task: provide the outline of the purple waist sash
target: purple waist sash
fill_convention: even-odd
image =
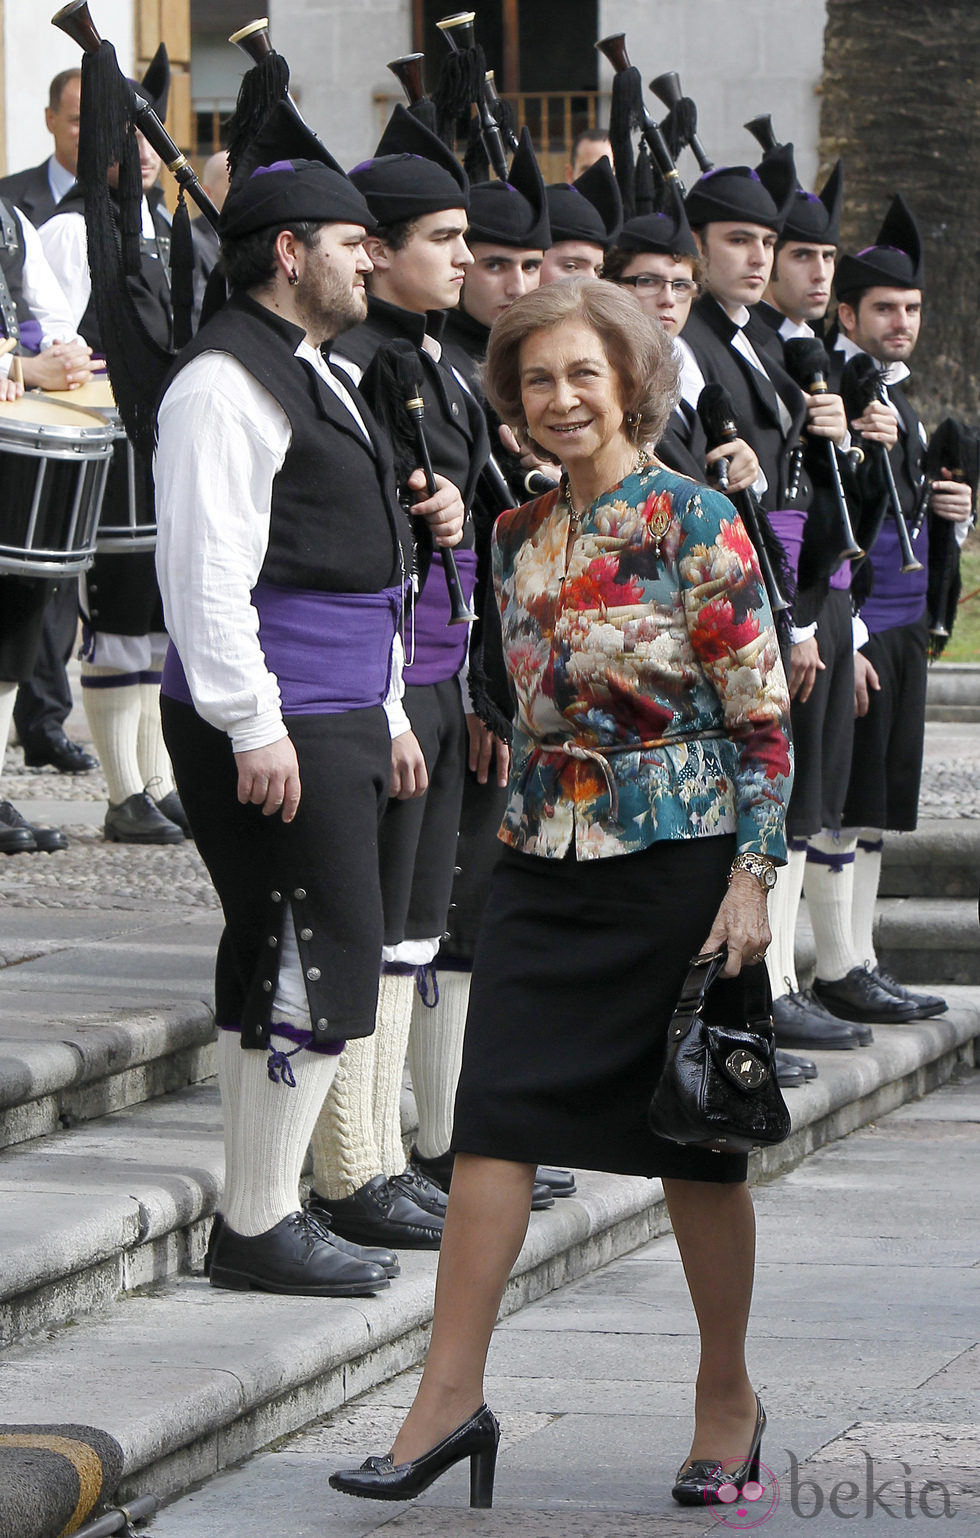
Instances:
[[[375,593],[352,594],[293,589],[260,582],[252,592],[252,602],[259,615],[259,638],[268,668],[278,679],[284,716],[334,714],[383,704],[390,681],[391,650],[402,607],[402,590],[398,586]],[[193,706],[180,658],[171,643],[164,668],[161,690],[170,697]]]
[[[435,554],[423,591],[415,605],[413,630],[406,636],[406,650],[412,664],[406,667],[404,678],[406,685],[426,685],[444,681],[456,675],[464,662],[468,643],[469,627],[465,625],[449,625],[451,610],[447,587],[440,566],[441,558]],[[461,586],[467,602],[471,601],[475,585],[477,560],[475,550],[454,550]],[[412,649],[414,631],[414,654]]]
[[[20,322],[19,327],[20,344],[31,354],[35,355],[40,352],[43,336],[42,326],[39,321],[32,317]]]
[[[829,580],[829,589],[834,590],[848,590],[851,585],[852,577],[851,564],[850,560],[845,560],[837,570],[831,576]]]
[[[798,572],[799,558],[802,546],[806,515],[805,511],[792,509],[782,510],[778,509],[767,513],[773,531],[785,550],[787,563],[795,579]]]

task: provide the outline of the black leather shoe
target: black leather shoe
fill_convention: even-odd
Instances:
[[[904,1023],[916,1017],[915,1005],[898,998],[884,987],[874,976],[868,966],[856,966],[849,971],[843,979],[831,981],[814,979],[813,988],[816,995],[836,1016],[846,1021],[869,1023]]]
[[[678,1472],[671,1494],[677,1503],[685,1506],[727,1505],[736,1498],[731,1492],[732,1486],[740,1495],[744,1486],[759,1480],[761,1443],[766,1424],[765,1412],[757,1395],[757,1415],[752,1441],[747,1459],[735,1469],[726,1471],[721,1464],[707,1460],[693,1460]]]
[[[793,992],[773,1000],[772,1015],[776,1042],[779,1047],[830,1050],[850,1050],[858,1045],[857,1033],[849,1022],[833,1019],[828,1015],[820,1015],[808,1007],[800,994]]]
[[[174,790],[155,802],[156,806],[163,816],[180,828],[186,838],[191,836],[191,831],[181,802],[177,792]]]
[[[569,1170],[544,1166],[537,1166],[535,1181],[548,1187],[554,1198],[572,1197],[576,1193],[577,1188],[574,1174]]]
[[[329,1230],[329,1212],[309,1202],[305,1209],[311,1222],[315,1224],[325,1239],[342,1253],[367,1263],[379,1266],[389,1278],[400,1276],[400,1266],[396,1255],[388,1249],[358,1246],[342,1238]],[[215,1245],[226,1221],[220,1212],[214,1215],[203,1262],[203,1274],[209,1277]]]
[[[45,823],[30,823],[26,817],[7,801],[0,801],[0,828],[8,832],[17,829],[27,834],[31,843],[25,845],[25,849],[44,855],[54,854],[55,849],[68,849],[68,839],[59,827],[50,827]],[[17,854],[17,849],[8,849],[5,854]]]
[[[835,1014],[825,1006],[810,987],[801,991],[797,996],[803,1001],[807,1008],[821,1019],[848,1024],[856,1037],[858,1045],[872,1045],[874,1040],[873,1031],[869,1025],[855,1021],[841,1021],[841,1017]]]
[[[806,1082],[806,1077],[802,1069],[794,1063],[787,1061],[787,1056],[777,1048],[775,1052],[775,1062],[777,1083],[781,1088],[800,1087]]]
[[[484,1403],[480,1409],[428,1452],[407,1463],[395,1465],[390,1454],[370,1457],[357,1469],[337,1471],[328,1478],[331,1487],[346,1494],[384,1501],[399,1501],[414,1498],[423,1492],[449,1468],[468,1457],[470,1461],[470,1508],[492,1508],[495,1466],[500,1433],[498,1422]]]
[[[30,826],[9,801],[2,801],[0,805],[0,853],[9,854],[37,852],[37,846]]]
[[[24,744],[24,764],[30,768],[40,768],[50,765],[63,773],[84,773],[94,771],[98,766],[98,760],[77,744],[71,742],[63,732],[36,741],[29,745]]]
[[[880,965],[871,969],[870,975],[875,978],[880,985],[897,998],[914,1005],[916,1013],[912,1018],[921,1019],[935,1017],[948,1011],[948,1002],[940,996],[917,993],[906,988],[882,969]]]
[[[118,805],[110,804],[105,818],[104,833],[106,841],[139,844],[170,844],[184,841],[184,832],[163,814],[145,792],[137,792]]]
[[[378,1244],[398,1249],[439,1249],[444,1219],[422,1209],[413,1201],[390,1187],[384,1174],[375,1177],[351,1196],[343,1199],[324,1198],[331,1215],[331,1226],[336,1233],[359,1244]]]
[[[404,1171],[399,1175],[389,1178],[389,1186],[398,1193],[406,1197],[427,1212],[444,1218],[448,1203],[447,1195],[418,1165],[414,1160],[410,1159]]]
[[[777,1060],[788,1066],[796,1067],[802,1071],[805,1080],[810,1081],[818,1076],[817,1065],[809,1058],[790,1053],[780,1049],[776,1049]]]
[[[454,1155],[451,1151],[431,1159],[425,1158],[419,1154],[417,1148],[413,1146],[410,1159],[433,1183],[448,1193],[451,1181],[454,1159]],[[555,1197],[558,1193],[542,1179],[542,1169],[538,1168],[532,1190],[531,1211],[546,1210],[553,1206]],[[551,1171],[556,1176],[569,1176],[572,1180],[572,1190],[561,1191],[561,1195],[571,1195],[575,1191],[574,1178],[570,1176],[570,1172],[560,1171]]]
[[[312,1192],[304,1208],[311,1221],[315,1222],[327,1240],[344,1253],[366,1262],[380,1266],[389,1278],[400,1276],[400,1266],[397,1255],[389,1248],[378,1246],[361,1246],[338,1235],[331,1227],[331,1213],[317,1193]]]
[[[223,1222],[213,1247],[209,1271],[210,1286],[244,1292],[252,1289],[280,1294],[339,1297],[368,1295],[386,1289],[390,1284],[383,1269],[345,1254],[324,1238],[322,1229],[303,1212],[297,1210],[264,1233],[254,1237],[241,1236]]]
[[[450,1151],[440,1156],[430,1158],[422,1157],[417,1148],[413,1145],[410,1155],[410,1165],[414,1165],[430,1182],[447,1194],[450,1186],[454,1163],[454,1154]]]

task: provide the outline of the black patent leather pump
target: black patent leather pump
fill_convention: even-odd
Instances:
[[[470,1508],[492,1508],[495,1467],[500,1434],[498,1421],[484,1403],[480,1409],[428,1452],[409,1462],[395,1465],[390,1454],[369,1457],[359,1468],[335,1472],[328,1480],[332,1488],[353,1496],[392,1501],[412,1499],[424,1491],[449,1468],[468,1457],[470,1461]]]
[[[707,1460],[694,1460],[678,1472],[671,1494],[676,1503],[689,1506],[721,1504],[718,1500],[718,1490],[724,1486],[735,1486],[740,1493],[745,1484],[759,1480],[762,1435],[766,1426],[766,1415],[761,1402],[756,1395],[757,1412],[756,1421],[748,1456],[744,1463],[733,1470],[726,1471],[721,1464]]]

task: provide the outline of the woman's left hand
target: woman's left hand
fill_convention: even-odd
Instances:
[[[722,975],[732,977],[737,976],[743,965],[762,962],[771,941],[771,934],[767,912],[766,892],[757,878],[747,871],[737,871],[732,877],[727,893],[720,907],[711,930],[702,948],[702,953],[710,953],[727,945],[728,959]]]

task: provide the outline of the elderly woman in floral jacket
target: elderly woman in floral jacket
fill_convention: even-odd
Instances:
[[[455,1167],[440,1261],[431,1345],[419,1393],[390,1453],[330,1479],[337,1489],[387,1500],[415,1495],[455,1461],[470,1457],[472,1503],[490,1504],[498,1431],[481,1395],[486,1353],[503,1289],[525,1234],[536,1162],[661,1177],[702,1338],[693,1443],[671,1491],[681,1504],[724,1501],[756,1476],[765,1415],[747,1375],[744,1348],[754,1268],[754,1220],[744,1155],[715,1153],[660,1140],[647,1129],[646,1110],[664,1060],[668,1024],[692,955],[726,945],[728,975],[761,960],[769,941],[766,894],[785,853],[783,822],[792,776],[787,689],[771,615],[752,544],[728,499],[659,465],[644,448],[658,439],[676,394],[676,367],[666,335],[629,294],[599,281],[553,284],[519,300],[492,328],[486,375],[488,397],[526,445],[562,464],[557,490],[498,519],[492,545],[505,684],[496,688],[496,708],[514,713],[509,801],[499,836],[503,844],[477,948],[454,1130]]]

